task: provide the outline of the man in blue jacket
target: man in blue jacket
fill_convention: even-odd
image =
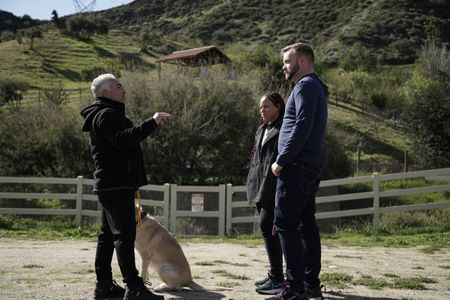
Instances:
[[[314,52],[308,44],[298,43],[282,48],[283,60],[283,69],[286,79],[295,85],[287,101],[282,125],[279,136],[278,149],[279,153],[275,162],[272,166],[272,172],[278,177],[277,184],[274,224],[274,228],[279,235],[286,264],[286,288],[278,295],[270,299],[323,299],[319,277],[321,266],[321,249],[319,231],[315,218],[315,197],[319,184],[319,177],[326,163],[325,138],[327,119],[327,105],[328,89],[314,72]]]
[[[169,113],[159,112],[136,126],[125,116],[125,90],[113,74],[102,74],[92,81],[91,89],[95,102],[82,110],[81,115],[85,118],[82,130],[90,133],[91,151],[95,166],[94,179],[94,189],[103,208],[102,213],[100,231],[98,238],[95,262],[95,267],[97,282],[94,294],[95,299],[123,298],[125,300],[150,300],[163,299],[162,296],[155,295],[146,289],[135,265],[134,245],[136,233],[135,210],[134,206],[135,192],[142,186],[147,184],[140,144],[140,142],[154,132],[161,121],[172,117]],[[126,291],[112,280],[111,262],[115,248],[118,262],[126,287]]]

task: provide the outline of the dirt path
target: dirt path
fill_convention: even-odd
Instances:
[[[343,286],[339,287],[328,286],[324,295],[326,299],[450,299],[450,249],[442,250],[433,254],[425,254],[417,248],[378,248],[340,247],[323,247],[323,274],[339,273],[351,275],[352,279]],[[45,241],[6,239],[2,238],[0,242],[0,300],[13,299],[92,299],[92,295],[95,278],[93,271],[93,263],[95,252],[95,242],[82,240]],[[190,263],[195,282],[212,290],[205,292],[184,291],[176,293],[165,294],[165,299],[262,299],[266,298],[255,293],[253,283],[255,279],[264,275],[267,267],[265,253],[262,247],[253,247],[225,244],[187,243],[182,245]],[[390,288],[372,289],[354,282],[369,276],[391,282],[396,278],[425,278],[431,283],[424,283],[426,290],[396,289]],[[121,283],[121,277],[114,257],[114,277]],[[153,274],[150,279],[155,287],[160,282]],[[216,287],[227,287],[231,290],[219,291]],[[137,259],[138,267],[141,260]]]

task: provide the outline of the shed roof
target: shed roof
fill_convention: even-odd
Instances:
[[[155,62],[162,63],[180,63],[189,66],[196,66],[217,64],[230,62],[230,59],[223,53],[213,45],[208,46],[180,51],[176,51],[166,56],[160,58]]]

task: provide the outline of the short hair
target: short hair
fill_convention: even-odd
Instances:
[[[110,90],[110,88],[111,80],[115,80],[117,79],[114,75],[110,73],[105,73],[107,74],[102,74],[95,78],[92,82],[91,87],[91,91],[94,98],[102,96],[102,91],[106,89],[106,90]]]
[[[311,46],[310,45],[305,43],[300,42],[284,47],[281,51],[282,55],[292,49],[299,55],[305,55],[309,57],[312,63],[313,61],[314,63],[314,52]]]

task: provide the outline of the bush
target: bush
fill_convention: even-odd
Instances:
[[[29,87],[28,83],[19,80],[9,79],[3,78],[5,79],[0,79],[0,106],[6,104],[11,104],[18,103],[22,99],[22,95]]]
[[[388,100],[386,96],[387,95],[385,95],[381,93],[376,93],[371,95],[371,100],[372,104],[378,108],[378,109],[383,110],[386,106],[386,104]]]
[[[360,69],[361,70],[372,70],[376,68],[378,63],[378,59],[376,55],[369,49],[363,47],[359,44],[356,44],[351,47],[343,54],[339,60],[338,65],[343,69],[347,71],[352,71]]]
[[[194,80],[188,77],[183,78],[179,76],[176,81],[167,82],[159,82],[158,86],[151,88],[143,76],[128,74],[122,79],[128,92],[128,110],[132,111],[131,119],[137,122],[151,116],[156,111],[166,111],[174,114],[175,119],[163,124],[154,137],[143,142],[143,151],[150,182],[158,184],[169,182],[180,184],[205,184],[212,185],[223,183],[243,184],[247,175],[247,169],[248,157],[253,143],[254,131],[257,125],[258,111],[251,89],[236,81],[223,81],[224,74],[214,74]]]
[[[71,18],[66,21],[67,25],[67,29],[70,34],[78,36],[82,38],[89,39],[94,33],[101,34],[108,34],[110,24],[106,21],[101,19],[95,19],[90,17],[80,16],[76,16]]]
[[[80,78],[82,81],[86,81],[90,82],[98,76],[102,74],[107,73],[106,69],[102,66],[93,66],[95,67],[86,68],[81,70]]]
[[[0,176],[36,176],[59,177],[75,177],[79,175],[90,175],[91,171],[87,162],[91,161],[87,137],[80,131],[80,116],[69,108],[56,105],[50,101],[42,105],[33,105],[19,108],[1,113],[0,133],[1,131],[0,141]]]
[[[423,166],[431,168],[446,167],[450,166],[450,121],[450,84],[448,79],[450,78],[450,54],[446,51],[445,47],[438,47],[432,43],[423,47],[419,56],[418,69],[414,75],[404,86],[404,94],[410,105],[406,114],[405,113],[406,122],[410,124],[414,137],[414,145],[416,158]]]

